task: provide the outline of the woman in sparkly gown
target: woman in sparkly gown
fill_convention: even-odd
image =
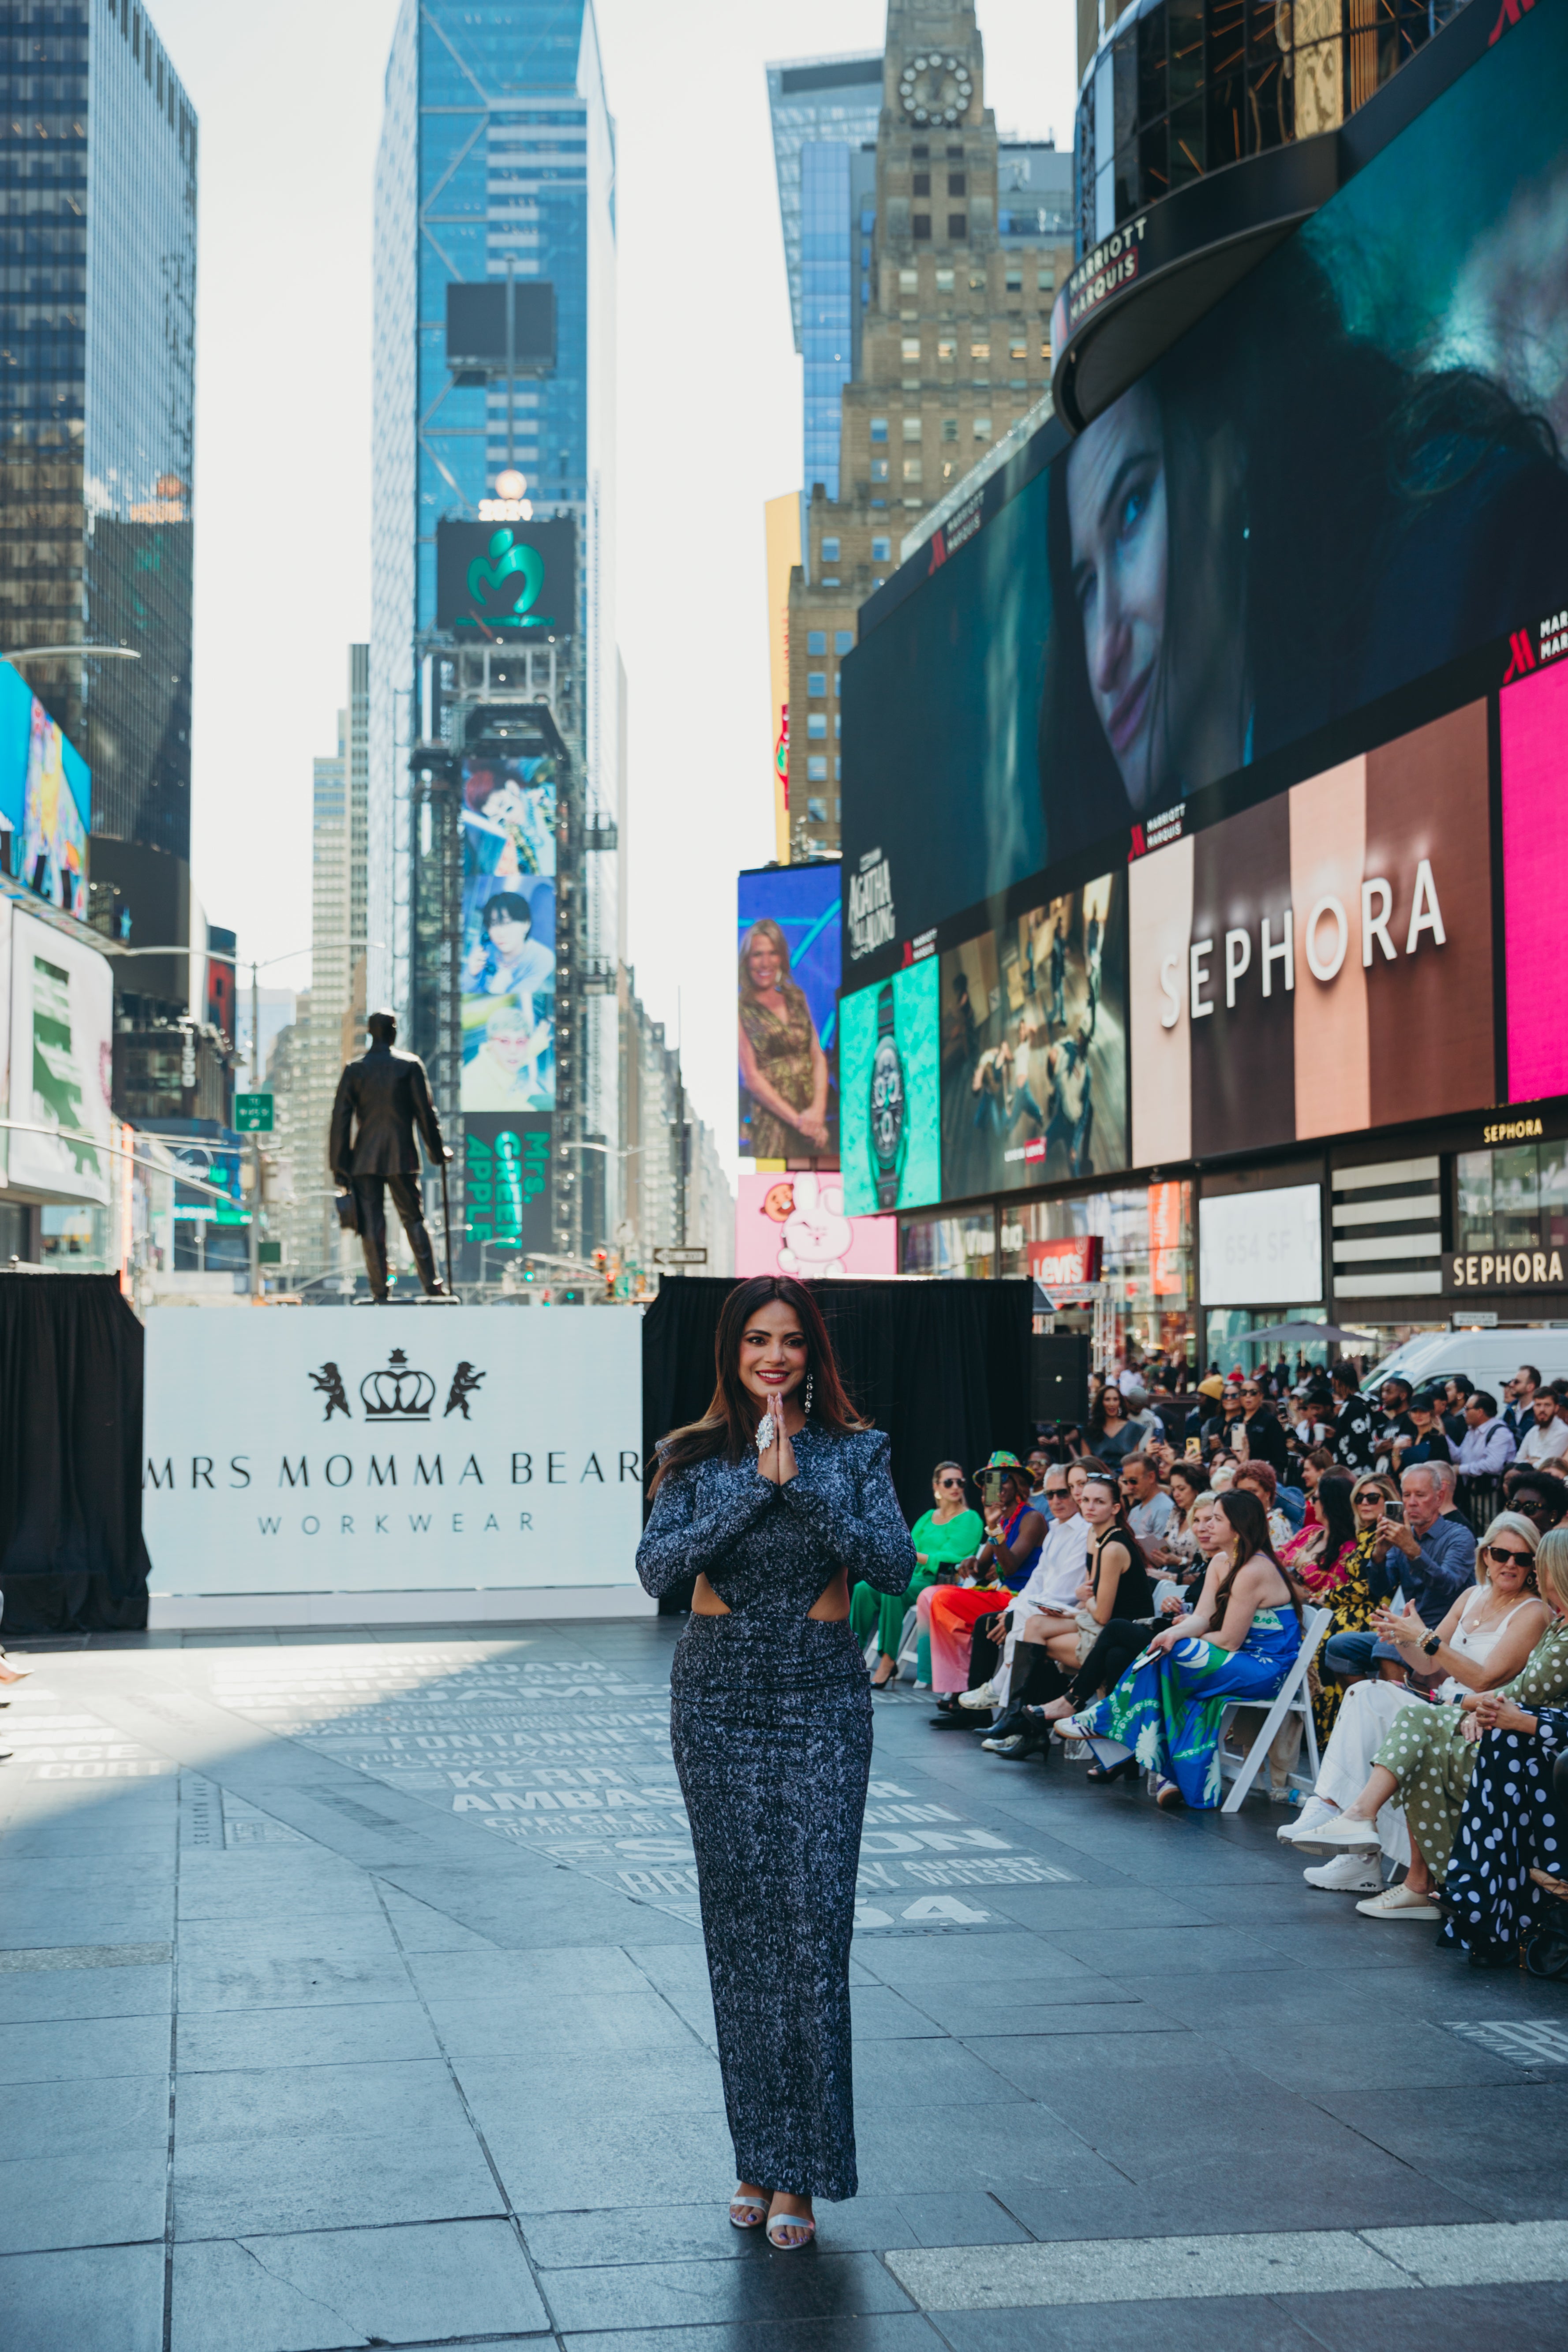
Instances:
[[[871,1756],[871,1704],[866,1668],[849,1622],[849,1579],[901,1594],[914,1573],[913,1550],[889,1472],[889,1439],[858,1421],[846,1396],[820,1313],[805,1286],[785,1276],[759,1276],[737,1285],[725,1302],[716,1338],[717,1386],[705,1418],[661,1442],[653,1507],[637,1557],[641,1583],[657,1596],[700,1570],[672,1670],[672,1748],[691,1826],[728,2116],[740,2178],[729,2214],[737,2228],[766,2223],[770,2243],[788,2250],[814,2235],[813,2199],[844,2200],[856,2194],[848,1968],[862,1817]]]

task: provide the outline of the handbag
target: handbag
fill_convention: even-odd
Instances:
[[[334,1206],[340,1227],[343,1233],[357,1235],[360,1232],[360,1226],[357,1196],[352,1188],[337,1192],[334,1201]]]
[[[1531,1977],[1561,1979],[1568,1976],[1568,1905],[1558,1900],[1542,1923],[1530,1931],[1524,1943],[1524,1962],[1526,1970]]]

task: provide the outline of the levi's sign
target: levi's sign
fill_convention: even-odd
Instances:
[[[549,1310],[333,1308],[247,1316],[243,1349],[235,1348],[229,1318],[154,1308],[147,1317],[143,1513],[154,1596],[631,1585],[641,1518],[641,1315],[635,1307],[589,1317]]]
[[[1048,1292],[1097,1283],[1100,1279],[1102,1236],[1091,1235],[1028,1244],[1029,1271],[1034,1280]]]

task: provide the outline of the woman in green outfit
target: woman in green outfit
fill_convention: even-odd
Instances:
[[[872,1685],[882,1688],[893,1679],[906,1612],[913,1606],[920,1592],[937,1580],[942,1569],[970,1558],[985,1537],[981,1515],[963,1507],[964,1474],[957,1462],[940,1463],[933,1475],[934,1507],[918,1520],[911,1531],[917,1563],[915,1577],[902,1596],[887,1596],[862,1581],[854,1586],[851,1601],[851,1625],[863,1650],[876,1631],[879,1653]]]

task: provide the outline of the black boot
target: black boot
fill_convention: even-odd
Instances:
[[[986,1750],[1005,1757],[1011,1760],[1026,1760],[1037,1755],[1046,1765],[1051,1763],[1053,1750],[1047,1726],[1043,1724],[1037,1711],[1021,1704],[1016,1708],[1011,1708],[982,1745]]]

